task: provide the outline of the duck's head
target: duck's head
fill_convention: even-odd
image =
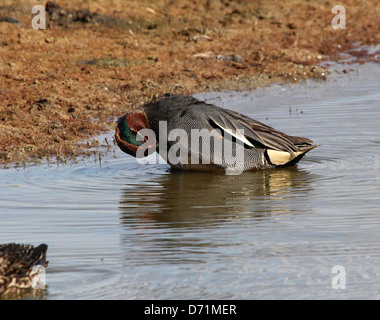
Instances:
[[[150,149],[155,145],[155,141],[148,141],[145,136],[140,133],[140,130],[144,129],[148,129],[148,122],[145,114],[141,111],[135,111],[127,114],[119,119],[116,127],[115,138],[116,141],[121,150],[135,157],[137,152],[138,148],[143,145],[144,149]],[[149,144],[145,144],[146,140]],[[145,152],[142,154],[146,155]]]

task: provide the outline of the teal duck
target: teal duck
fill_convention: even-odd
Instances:
[[[46,256],[47,246],[46,244],[42,244],[36,247],[29,245],[10,243],[12,244],[6,244],[0,245],[0,295],[12,293],[18,293],[24,289],[32,288],[33,278],[39,275],[33,271],[33,266],[38,265],[47,266]]]
[[[294,165],[309,151],[316,147],[310,139],[287,135],[271,127],[239,113],[212,105],[189,96],[177,95],[163,97],[157,101],[148,103],[137,109],[119,118],[116,128],[115,139],[121,150],[135,157],[140,158],[157,151],[171,167],[188,170],[217,171],[231,172],[282,166]],[[192,130],[208,131],[212,138],[208,148],[202,149],[203,141],[199,144],[200,135],[192,136]],[[226,144],[220,143],[229,140],[232,152],[230,156],[238,153],[242,155],[241,162],[234,162],[227,158]],[[197,143],[187,141],[179,134],[169,135],[172,130],[184,133],[187,138],[197,139]],[[173,147],[177,158],[171,157],[169,150]]]

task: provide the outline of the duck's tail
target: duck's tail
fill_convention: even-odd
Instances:
[[[300,161],[304,157],[306,153],[320,145],[313,145],[313,141],[309,139],[300,137],[290,137],[297,149],[297,151],[293,153],[288,152],[269,149],[266,150],[267,155],[269,160],[271,164],[278,166],[286,166],[293,165]]]

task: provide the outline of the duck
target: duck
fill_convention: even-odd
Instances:
[[[117,122],[115,133],[115,140],[121,151],[140,159],[156,152],[174,169],[197,171],[220,171],[228,174],[241,173],[245,171],[295,165],[311,150],[317,147],[311,139],[288,135],[238,112],[216,106],[186,95],[166,95],[160,99],[146,103],[140,107],[120,117]],[[209,141],[203,142],[204,135],[208,136]]]
[[[40,244],[39,246],[35,247],[29,244],[22,244],[10,243],[0,245],[0,296],[13,293],[20,294],[25,289],[31,288],[34,282],[39,275],[33,267],[39,265],[45,267],[49,264],[46,260],[46,254],[48,246],[45,244]]]

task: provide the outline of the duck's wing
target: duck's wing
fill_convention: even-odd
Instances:
[[[305,138],[295,137],[289,136],[271,127],[253,119],[236,112],[219,108],[218,112],[207,112],[207,117],[211,126],[216,129],[219,129],[232,135],[249,147],[270,149],[278,151],[286,151],[293,155],[299,150],[298,145],[305,145],[303,144],[311,145],[312,141]]]

